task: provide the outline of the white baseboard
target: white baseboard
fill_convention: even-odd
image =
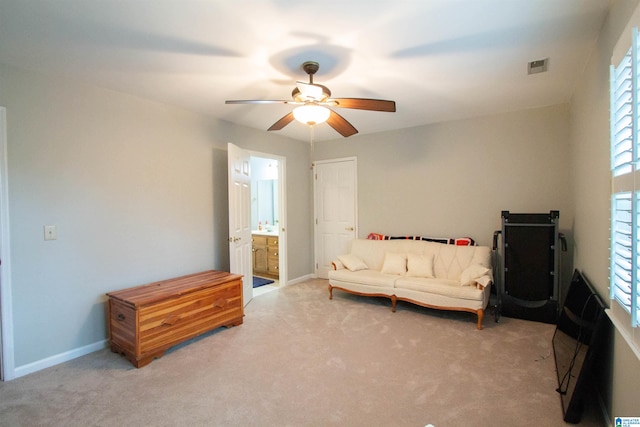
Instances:
[[[288,285],[292,285],[303,282],[304,281],[315,278],[315,275],[313,274],[308,274],[303,276],[302,276],[292,280],[290,280],[286,283],[287,287]]]
[[[101,341],[78,348],[31,363],[15,368],[11,379],[17,378],[60,364],[102,349],[106,348],[108,344],[108,340],[105,339]]]

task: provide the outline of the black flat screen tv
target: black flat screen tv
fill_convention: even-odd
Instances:
[[[555,332],[552,340],[558,381],[558,387],[556,391],[560,394],[565,422],[576,423],[580,422],[583,410],[585,393],[589,392],[589,383],[592,378],[591,367],[600,341],[605,306],[600,298],[580,272],[575,269],[564,304],[559,316]]]

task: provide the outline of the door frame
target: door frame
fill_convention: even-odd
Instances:
[[[279,155],[251,150],[247,150],[251,157],[256,157],[276,160],[278,163],[278,209],[279,233],[278,241],[279,261],[279,283],[281,287],[286,286],[288,281],[287,266],[287,236],[286,232],[287,228],[287,220],[286,209],[287,205],[286,192],[286,157]]]
[[[0,107],[0,337],[0,380],[5,381],[13,379],[15,374],[14,346],[11,280],[9,209],[8,199],[8,168],[6,118],[6,107]]]
[[[318,192],[316,174],[317,173],[316,169],[317,165],[325,164],[349,162],[353,162],[354,170],[354,214],[354,238],[358,238],[359,227],[358,204],[358,180],[357,157],[355,156],[340,158],[313,161],[312,165],[313,177],[312,175],[313,190],[313,201],[314,253],[314,264],[313,273],[314,277],[318,278],[319,262],[318,256],[319,250],[319,245],[320,239],[318,235],[318,226],[317,222],[318,216],[318,200],[317,202]]]

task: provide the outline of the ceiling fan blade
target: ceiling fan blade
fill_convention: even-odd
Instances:
[[[396,112],[395,101],[360,98],[333,98],[327,101],[330,105],[335,107],[355,109],[388,112]]]
[[[330,115],[327,121],[329,125],[343,136],[348,137],[357,133],[359,131],[345,119],[340,115],[332,110],[330,110]]]
[[[225,104],[297,104],[297,102],[285,100],[227,100],[226,99]]]
[[[284,116],[272,125],[268,130],[269,131],[280,130],[290,123],[294,120],[294,117],[292,112],[291,112]]]

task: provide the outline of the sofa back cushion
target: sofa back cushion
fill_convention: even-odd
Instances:
[[[457,246],[425,241],[403,240],[388,240],[384,241],[363,239],[354,239],[350,245],[350,253],[354,254],[361,258],[371,270],[381,271],[384,263],[386,253],[413,253],[428,256],[433,256],[433,273],[436,278],[455,280],[460,280],[461,273],[468,267],[477,264],[491,269],[491,249],[487,246]]]

